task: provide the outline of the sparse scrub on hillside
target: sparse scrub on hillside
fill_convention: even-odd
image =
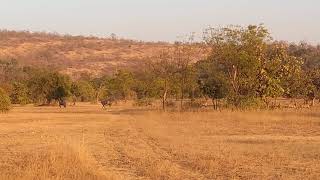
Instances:
[[[139,42],[125,39],[113,40],[109,38],[86,37],[82,36],[61,35],[52,33],[42,33],[24,31],[22,32],[3,30],[0,33],[0,59],[17,59],[22,65],[28,65],[46,67],[54,67],[59,69],[66,73],[70,74],[72,77],[76,77],[79,72],[89,71],[95,74],[101,75],[107,72],[109,75],[115,72],[115,68],[120,67],[133,68],[142,63],[142,60],[158,53],[166,47],[171,46],[169,43],[163,43]],[[99,62],[99,67],[97,67],[97,62]],[[134,63],[125,63],[127,62],[136,62]]]

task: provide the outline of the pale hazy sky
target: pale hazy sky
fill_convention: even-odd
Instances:
[[[209,26],[220,26],[232,24],[243,25],[264,23],[270,30],[273,36],[277,39],[293,41],[298,41],[302,40],[314,43],[320,43],[320,0],[0,0],[0,29],[42,31],[65,33],[76,35],[86,35],[109,36],[112,32],[122,37],[143,40],[156,40],[172,41],[176,40],[177,36],[186,34],[192,32],[197,32],[200,36],[203,29]]]

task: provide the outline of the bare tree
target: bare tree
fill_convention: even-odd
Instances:
[[[202,59],[208,53],[205,53],[206,47],[201,43],[195,43],[194,40],[195,37],[193,33],[192,34],[187,36],[183,41],[175,43],[173,57],[176,64],[177,72],[177,77],[180,90],[180,106],[182,110],[183,108],[183,102],[185,97],[185,93],[187,88],[191,89],[191,91],[194,91],[196,82],[194,82],[195,70],[193,66],[194,63]]]
[[[173,51],[169,48],[161,53],[161,54],[154,58],[150,64],[151,69],[155,75],[157,79],[161,80],[162,92],[162,106],[163,110],[166,110],[166,105],[168,94],[168,92],[170,88],[170,83],[174,77],[177,72],[176,64],[175,63],[173,57]]]

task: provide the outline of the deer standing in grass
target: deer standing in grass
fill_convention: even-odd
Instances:
[[[66,108],[67,106],[67,102],[65,100],[61,99],[59,101],[59,107],[62,108],[62,107]]]
[[[110,98],[106,99],[101,101],[102,107],[102,108],[106,108],[106,106],[107,106],[111,107],[114,101],[114,99]]]

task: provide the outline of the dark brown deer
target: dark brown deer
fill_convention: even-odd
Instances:
[[[66,108],[67,106],[67,102],[65,100],[61,99],[59,101],[59,107],[62,108],[62,107]]]
[[[102,108],[106,108],[106,106],[107,106],[111,107],[114,101],[114,99],[110,98],[106,99],[101,101],[102,107]]]

